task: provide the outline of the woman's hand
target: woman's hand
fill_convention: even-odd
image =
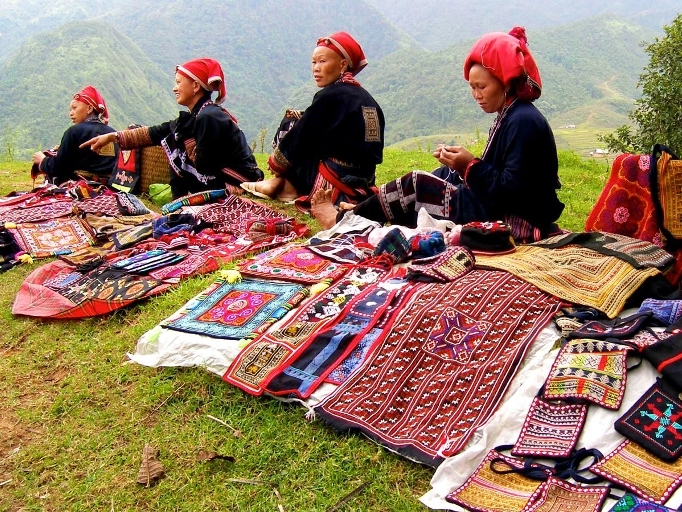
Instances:
[[[459,171],[464,170],[471,160],[475,158],[473,154],[465,148],[461,146],[447,146],[440,143],[432,155],[442,164],[446,165],[452,169]]]
[[[32,158],[32,162],[37,165],[40,166],[41,162],[45,159],[45,154],[41,151],[35,152]]]
[[[81,149],[90,146],[91,151],[99,152],[100,149],[108,144],[116,141],[116,132],[109,133],[97,136],[81,144],[79,147]]]

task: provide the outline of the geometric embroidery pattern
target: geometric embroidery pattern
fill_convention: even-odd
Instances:
[[[546,382],[543,397],[548,400],[552,400],[569,398],[590,401],[608,409],[618,410],[624,395],[626,379],[626,362],[628,347],[605,341],[584,339],[574,339],[569,341],[562,347],[553,364]]]
[[[179,318],[166,323],[164,327],[177,330],[227,339],[241,339],[248,335],[262,324],[290,299],[301,290],[303,286],[294,284],[245,279],[241,282],[231,283],[222,280],[217,288],[211,287],[209,293],[197,302],[191,300],[189,309]]]
[[[511,451],[512,455],[557,458],[567,458],[575,446],[585,421],[588,408],[587,404],[551,404],[535,396],[528,412],[519,436]]]
[[[618,432],[641,445],[657,456],[668,461],[676,459],[682,452],[682,405],[676,393],[668,392],[660,387],[660,380],[648,389],[629,411],[616,421],[615,427]]]
[[[241,264],[238,268],[242,274],[268,279],[273,278],[305,283],[316,283],[326,279],[336,280],[348,270],[348,266],[333,262],[320,256],[303,246],[289,244],[261,254]]]
[[[305,341],[316,332],[326,326],[342,313],[350,301],[367,287],[384,276],[387,271],[377,267],[359,265],[318,296],[311,297],[298,308],[293,317],[277,329],[267,331],[247,345],[237,356],[223,376],[224,380],[251,394],[258,395],[263,393],[263,382],[288,358],[301,349]]]
[[[588,486],[576,485],[558,478],[550,476],[539,488],[534,496],[530,499],[528,504],[523,508],[522,512],[595,512],[599,511],[609,492],[609,488],[605,486]]]
[[[492,449],[479,465],[473,474],[465,481],[463,485],[447,495],[445,498],[448,502],[458,504],[470,510],[482,512],[503,512],[520,511],[541,485],[540,481],[531,479],[517,472],[503,474],[493,471],[491,467],[505,471],[511,468],[521,469],[524,465],[523,459],[518,459],[502,454]]]
[[[627,493],[611,508],[609,512],[671,512],[674,510],[662,505],[658,505],[646,500],[640,498],[631,494]]]
[[[625,439],[615,450],[603,459],[590,467],[590,471],[626,488],[641,497],[657,504],[664,504],[682,482],[682,458],[672,463],[667,463],[651,454],[638,444]]]
[[[43,258],[61,254],[67,254],[88,246],[93,245],[94,241],[89,226],[82,219],[75,217],[63,217],[39,223],[32,223],[20,224],[13,228],[7,229],[13,234],[15,239],[22,249],[35,258]]]
[[[343,384],[314,409],[323,419],[340,430],[359,429],[368,437],[408,458],[431,465],[438,465],[444,457],[460,451],[480,424],[485,423],[494,412],[531,343],[561,305],[557,299],[507,272],[474,270],[449,283],[423,283],[415,289],[411,298],[362,366]]]

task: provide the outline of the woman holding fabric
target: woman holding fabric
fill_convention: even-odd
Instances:
[[[80,147],[82,143],[98,135],[114,133],[114,129],[108,126],[109,115],[105,101],[95,87],[88,85],[74,95],[70,103],[69,116],[73,124],[64,133],[57,149],[44,152],[40,151],[35,153],[32,158],[33,164],[31,174],[34,179],[40,174],[45,174],[49,181],[58,185],[66,181],[84,178],[105,183],[115,169],[117,160],[117,149],[112,141],[97,154]]]
[[[464,224],[474,221],[506,221],[517,244],[543,239],[558,230],[556,223],[564,207],[555,193],[560,188],[557,151],[552,131],[547,121],[532,103],[541,93],[540,73],[528,47],[524,28],[516,27],[509,33],[496,32],[485,35],[472,47],[464,63],[464,78],[469,82],[473,97],[484,112],[498,114],[491,126],[488,141],[480,159],[461,146],[439,146],[433,156],[457,173],[459,183],[451,183],[423,171],[414,171],[395,181],[379,187],[379,193],[352,208],[355,214],[380,222],[415,226],[418,211],[423,207],[434,217]],[[345,212],[337,212],[325,194],[316,194],[312,199],[312,212],[324,229],[331,227]],[[351,208],[342,204],[342,210]]]
[[[305,210],[308,196],[316,190],[331,190],[331,199],[336,205],[341,201],[356,202],[374,194],[376,165],[382,162],[385,120],[381,108],[371,95],[354,78],[368,64],[363,51],[355,39],[345,32],[338,32],[327,37],[319,39],[312,55],[311,71],[316,84],[321,90],[316,93],[311,104],[283,137],[269,159],[268,166],[276,177],[264,181],[243,183],[241,187],[258,197],[290,201],[298,198],[297,205]]]
[[[89,146],[96,152],[109,143],[118,140],[121,149],[130,149],[161,144],[170,162],[171,170],[170,182],[174,198],[202,191],[225,188],[234,193],[242,193],[239,185],[244,182],[262,179],[264,175],[258,166],[244,135],[233,116],[220,106],[226,96],[223,70],[218,62],[212,59],[203,58],[190,61],[176,68],[174,92],[178,104],[187,107],[188,111],[180,112],[177,119],[156,126],[135,128],[98,136],[84,143],[81,147]],[[215,90],[219,93],[213,101],[211,96]]]

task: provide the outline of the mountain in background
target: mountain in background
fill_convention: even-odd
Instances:
[[[412,9],[411,3],[385,0],[340,0],[335,3],[293,0],[208,0],[199,5],[185,0],[174,0],[161,4],[152,0],[54,0],[4,0],[0,5],[0,138],[3,149],[9,142],[26,154],[56,143],[69,125],[68,104],[73,93],[88,83],[94,84],[108,101],[112,126],[119,128],[131,123],[154,124],[177,117],[178,107],[172,96],[174,66],[196,57],[211,56],[223,63],[229,96],[224,106],[237,117],[249,140],[254,142],[266,128],[268,144],[285,107],[306,108],[316,91],[309,69],[310,55],[319,36],[346,29],[360,40],[371,64],[357,77],[381,104],[387,118],[387,143],[435,133],[464,133],[487,128],[491,120],[473,103],[460,66],[473,41],[487,30],[506,30],[509,22],[488,29],[473,27],[466,18],[449,16],[449,3],[428,0],[418,4],[422,11],[438,7],[442,11],[430,12],[430,23],[450,22],[450,30],[432,31],[441,48],[435,51],[421,38],[419,17],[415,14],[408,33],[389,21],[397,15],[390,8]],[[570,23],[553,18],[563,4],[555,0],[544,3],[536,23],[525,23],[530,46],[538,61],[543,80],[543,94],[536,104],[554,124],[581,124],[612,129],[627,121],[627,113],[638,94],[635,84],[648,59],[640,43],[652,40],[675,15],[650,28],[607,13]],[[627,11],[626,6],[635,2],[621,2],[616,5],[629,13],[631,19],[642,19],[654,12],[650,7]],[[506,10],[510,0],[488,2],[490,13]],[[584,1],[575,6],[584,14],[603,11],[598,0],[591,12]],[[518,1],[516,10],[527,13],[531,2]],[[656,5],[664,9],[668,4],[663,0]]]
[[[460,0],[421,0],[417,2],[410,0],[366,0],[386,16],[391,22],[426,48],[432,50],[439,50],[463,40],[474,39],[485,33],[493,31],[509,31],[514,25],[523,26],[532,31],[569,24],[604,14],[660,33],[663,25],[670,23],[682,9],[679,0],[658,0],[654,2],[643,2],[639,0],[579,0],[563,1],[547,0],[540,2],[533,0],[499,0],[475,2]]]

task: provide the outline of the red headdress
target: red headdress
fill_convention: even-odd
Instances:
[[[348,62],[348,71],[354,76],[358,74],[368,63],[361,47],[357,41],[348,33],[341,31],[328,36],[318,39],[317,46],[323,46],[333,50]]]
[[[464,78],[468,81],[470,68],[475,64],[482,65],[505,85],[509,85],[512,80],[519,77],[526,77],[528,91],[531,100],[537,99],[541,93],[542,84],[540,74],[536,63],[528,47],[525,29],[521,27],[514,27],[509,33],[497,32],[488,33],[479,39],[471,49],[464,63]]]
[[[109,116],[108,110],[104,99],[94,86],[89,85],[85,87],[73,96],[73,99],[93,107],[94,111],[97,113],[104,124],[108,124]]]
[[[218,95],[214,101],[216,104],[220,104],[226,99],[226,89],[223,71],[218,61],[208,58],[201,58],[187,62],[182,65],[176,66],[176,71],[187,77],[199,83],[202,88],[207,91],[218,91]]]

